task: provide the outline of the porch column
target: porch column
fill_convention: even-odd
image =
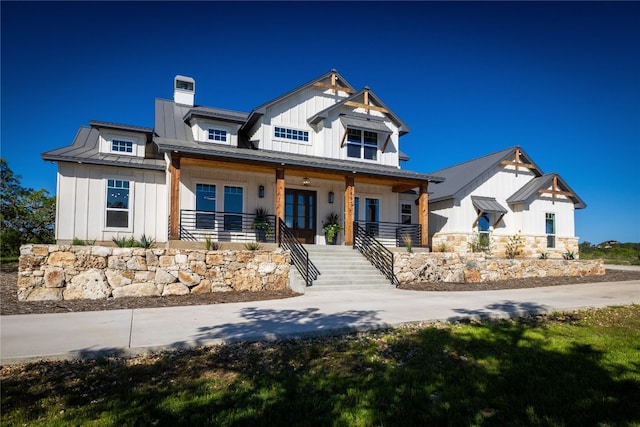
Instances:
[[[428,195],[427,190],[428,186],[428,182],[420,183],[419,189],[418,210],[420,229],[421,227],[421,243],[422,247],[428,247]]]
[[[344,228],[345,233],[344,244],[352,246],[354,243],[353,238],[354,230],[353,228],[354,216],[355,183],[354,185],[355,180],[353,176],[345,176],[345,221]]]
[[[275,200],[275,208],[276,222],[280,218],[283,222],[285,219],[285,170],[279,167],[276,171],[276,177]],[[276,242],[280,241],[279,240],[279,228],[277,223],[276,226]]]
[[[170,202],[169,212],[170,216],[169,229],[169,240],[180,240],[180,232],[179,228],[180,224],[180,196],[179,192],[180,184],[180,155],[174,152],[171,156],[171,161],[169,165],[170,185]]]

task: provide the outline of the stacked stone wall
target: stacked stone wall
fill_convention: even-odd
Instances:
[[[556,258],[561,259],[565,253],[569,252],[573,253],[575,258],[579,257],[578,237],[556,237],[556,248],[547,248],[547,235],[520,235],[522,243],[520,255],[524,257],[538,257],[544,253],[550,258]],[[453,252],[463,254],[471,252],[470,243],[476,237],[476,233],[437,233],[432,237],[431,246],[432,252]],[[504,235],[493,233],[490,235],[491,243],[490,255],[498,257],[505,256],[505,252],[510,238],[514,235]]]
[[[87,299],[100,299],[136,296],[160,296],[231,291],[283,290],[289,288],[290,254],[279,249],[272,251],[238,251],[234,250],[214,251],[175,249],[116,248],[96,246],[26,245],[21,247],[18,278],[18,299],[22,301]]]
[[[511,259],[488,257],[484,254],[476,253],[461,254],[444,252],[440,253],[398,253],[394,253],[394,272],[400,282],[404,284],[422,282],[476,283],[503,280],[533,277],[577,276],[604,275],[605,271],[602,260],[585,260],[544,259],[529,258]]]

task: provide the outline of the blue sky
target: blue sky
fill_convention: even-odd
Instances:
[[[558,172],[589,206],[576,212],[576,234],[584,241],[640,241],[640,24],[640,2],[470,2],[336,2],[180,3],[166,2],[46,3],[1,1],[1,152],[26,186],[55,192],[56,166],[42,160],[39,153],[70,144],[80,126],[94,120],[153,127],[154,98],[172,98],[173,77],[178,73],[196,78],[196,103],[248,112],[255,107],[334,68],[358,89],[367,85],[412,128],[401,140],[401,149],[412,158],[403,168],[426,173],[519,144],[545,172]]]

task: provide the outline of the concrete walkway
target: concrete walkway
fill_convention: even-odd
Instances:
[[[51,314],[0,316],[0,363],[5,364],[45,359],[88,358],[106,354],[134,354],[151,350],[181,348],[242,340],[269,340],[348,330],[365,330],[417,322],[471,318],[503,318],[535,313],[543,313],[592,307],[636,304],[640,303],[640,281],[626,281],[498,291],[464,292],[429,292],[398,290],[391,286],[381,290],[346,290],[331,292],[310,292],[300,297],[278,300],[198,306]]]

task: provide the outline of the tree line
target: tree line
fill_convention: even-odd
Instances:
[[[54,230],[55,224],[56,202],[55,196],[50,196],[48,191],[44,189],[37,190],[23,187],[21,183],[21,176],[12,172],[5,158],[0,158],[0,240],[0,256],[4,258],[18,256],[20,245],[27,243],[55,243],[55,235]]]

